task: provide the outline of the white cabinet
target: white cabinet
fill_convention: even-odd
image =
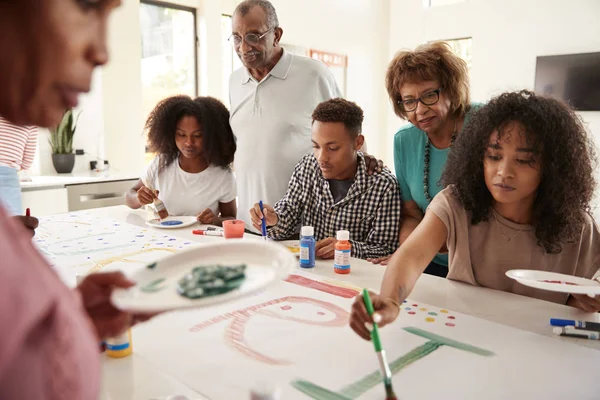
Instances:
[[[68,212],[67,189],[63,187],[61,188],[43,189],[22,191],[23,209],[30,208],[32,216],[41,217],[53,214],[64,213]]]
[[[137,179],[130,179],[98,182],[37,186],[22,186],[22,199],[24,208],[30,208],[33,216],[40,217],[55,214],[88,209],[125,204],[125,194],[137,183]]]
[[[95,208],[112,206],[125,204],[125,194],[136,184],[137,180],[126,180],[105,182],[68,185],[66,186],[69,211],[75,211]]]

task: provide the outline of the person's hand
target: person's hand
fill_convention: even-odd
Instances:
[[[202,224],[215,224],[218,222],[218,218],[210,208],[208,208],[204,210],[195,218]]]
[[[366,340],[371,340],[370,330],[371,331],[373,322],[377,323],[379,327],[383,327],[392,322],[397,318],[400,312],[400,307],[398,303],[391,299],[369,292],[375,312],[372,319],[369,315],[364,304],[363,296],[360,294],[356,297],[351,309],[350,322],[350,327],[362,338]]]
[[[262,222],[263,214],[266,219],[266,226],[272,226],[277,225],[278,221],[278,217],[273,207],[264,203],[263,208],[263,213],[260,209],[259,203],[256,203],[250,211],[250,214],[254,228],[261,232],[262,226]]]
[[[327,238],[316,242],[315,247],[315,256],[324,259],[333,259],[335,254],[335,245],[337,241],[336,239],[332,237]]]
[[[393,255],[388,255],[388,256],[376,258],[367,258],[367,261],[372,263],[375,264],[379,264],[383,266],[389,265],[388,264],[389,262],[392,256]]]
[[[95,328],[99,339],[117,336],[125,331],[137,322],[147,320],[156,314],[133,314],[119,310],[112,305],[110,298],[112,293],[115,288],[128,288],[136,284],[128,280],[122,272],[110,272],[108,273],[98,273],[89,275],[78,285],[77,289],[81,293],[82,305],[90,318]]]
[[[32,237],[35,235],[35,230],[39,225],[39,221],[36,217],[28,216],[24,216],[20,215],[22,216],[14,216],[14,218],[18,219],[25,227],[29,229],[30,232]]]
[[[596,296],[593,298],[585,294],[571,294],[567,303],[567,305],[575,307],[587,312],[600,312],[600,296]]]
[[[368,175],[372,175],[376,172],[379,173],[383,171],[384,165],[383,161],[378,159],[371,155],[365,154],[363,155],[365,160],[366,168]]]
[[[154,191],[150,189],[144,185],[142,185],[137,191],[137,198],[139,202],[141,205],[145,205],[150,204],[154,202],[154,200],[158,198],[158,190]]]

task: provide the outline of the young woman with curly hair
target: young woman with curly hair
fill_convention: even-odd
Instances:
[[[200,97],[194,100],[187,96],[182,95],[170,97],[161,101],[149,115],[146,124],[150,149],[158,155],[146,169],[138,183],[127,193],[126,202],[129,207],[136,208],[152,203],[158,198],[163,202],[170,215],[195,215],[200,222],[206,224],[219,224],[225,219],[233,219],[236,215],[236,185],[231,166],[236,148],[235,139],[229,124],[229,113],[226,107],[216,99],[208,97]]]
[[[410,293],[416,281],[443,243],[449,250],[449,279],[577,307],[589,312],[600,311],[600,298],[538,290],[524,286],[505,276],[505,271],[516,268],[550,271],[592,279],[600,267],[600,233],[589,211],[595,184],[593,173],[594,155],[593,146],[581,122],[572,110],[556,100],[522,91],[502,94],[474,114],[462,133],[449,157],[442,181],[449,186],[440,192],[432,202],[419,226],[393,256],[384,277],[380,294],[373,299],[385,325],[395,319],[399,312],[398,306]],[[358,301],[353,308],[352,328],[365,338],[364,322],[371,322]]]
[[[468,71],[466,62],[454,54],[446,42],[435,42],[419,46],[413,51],[399,51],[389,65],[386,76],[386,87],[396,115],[410,123],[399,129],[394,138],[394,159],[396,176],[400,185],[403,202],[401,228],[399,236],[399,242],[401,246],[422,220],[426,209],[432,199],[444,188],[440,184],[440,179],[453,144],[470,117],[472,111],[482,105],[470,102]],[[448,260],[446,254],[437,254],[424,273],[445,277],[448,272]],[[388,257],[370,260],[375,263],[387,264]]]

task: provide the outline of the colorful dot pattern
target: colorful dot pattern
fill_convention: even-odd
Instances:
[[[407,300],[402,301],[404,305],[404,310],[407,315],[414,316],[420,315],[420,313],[425,313],[425,322],[429,323],[433,323],[438,322],[442,324],[447,327],[455,327],[456,323],[455,322],[456,318],[454,315],[450,315],[450,311],[446,309],[441,309],[438,311],[434,311],[430,310],[426,307],[419,307],[419,303],[408,303]]]

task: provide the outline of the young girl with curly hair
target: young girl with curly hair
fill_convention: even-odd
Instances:
[[[581,122],[572,110],[557,100],[539,96],[527,91],[502,94],[475,113],[459,137],[448,159],[443,179],[447,187],[434,198],[420,224],[393,256],[384,276],[380,294],[372,299],[384,325],[395,320],[399,313],[399,304],[409,295],[420,275],[442,245],[447,244],[449,259],[449,279],[577,307],[589,312],[600,311],[600,299],[540,290],[522,285],[504,275],[509,269],[529,269],[555,272],[592,279],[600,267],[600,232],[589,212],[595,184],[593,173],[594,155],[593,146]],[[371,322],[360,299],[353,307],[351,326],[362,338],[370,337],[363,322]]]
[[[179,95],[162,100],[151,113],[146,122],[150,150],[158,154],[145,171],[142,177],[126,196],[126,202],[129,207],[136,208],[152,203],[157,199],[162,200],[169,215],[195,215],[202,224],[219,224],[225,219],[234,219],[237,211],[236,202],[236,185],[231,166],[236,148],[235,139],[229,123],[229,113],[226,107],[216,99],[208,97],[200,97],[194,100],[187,96]]]

